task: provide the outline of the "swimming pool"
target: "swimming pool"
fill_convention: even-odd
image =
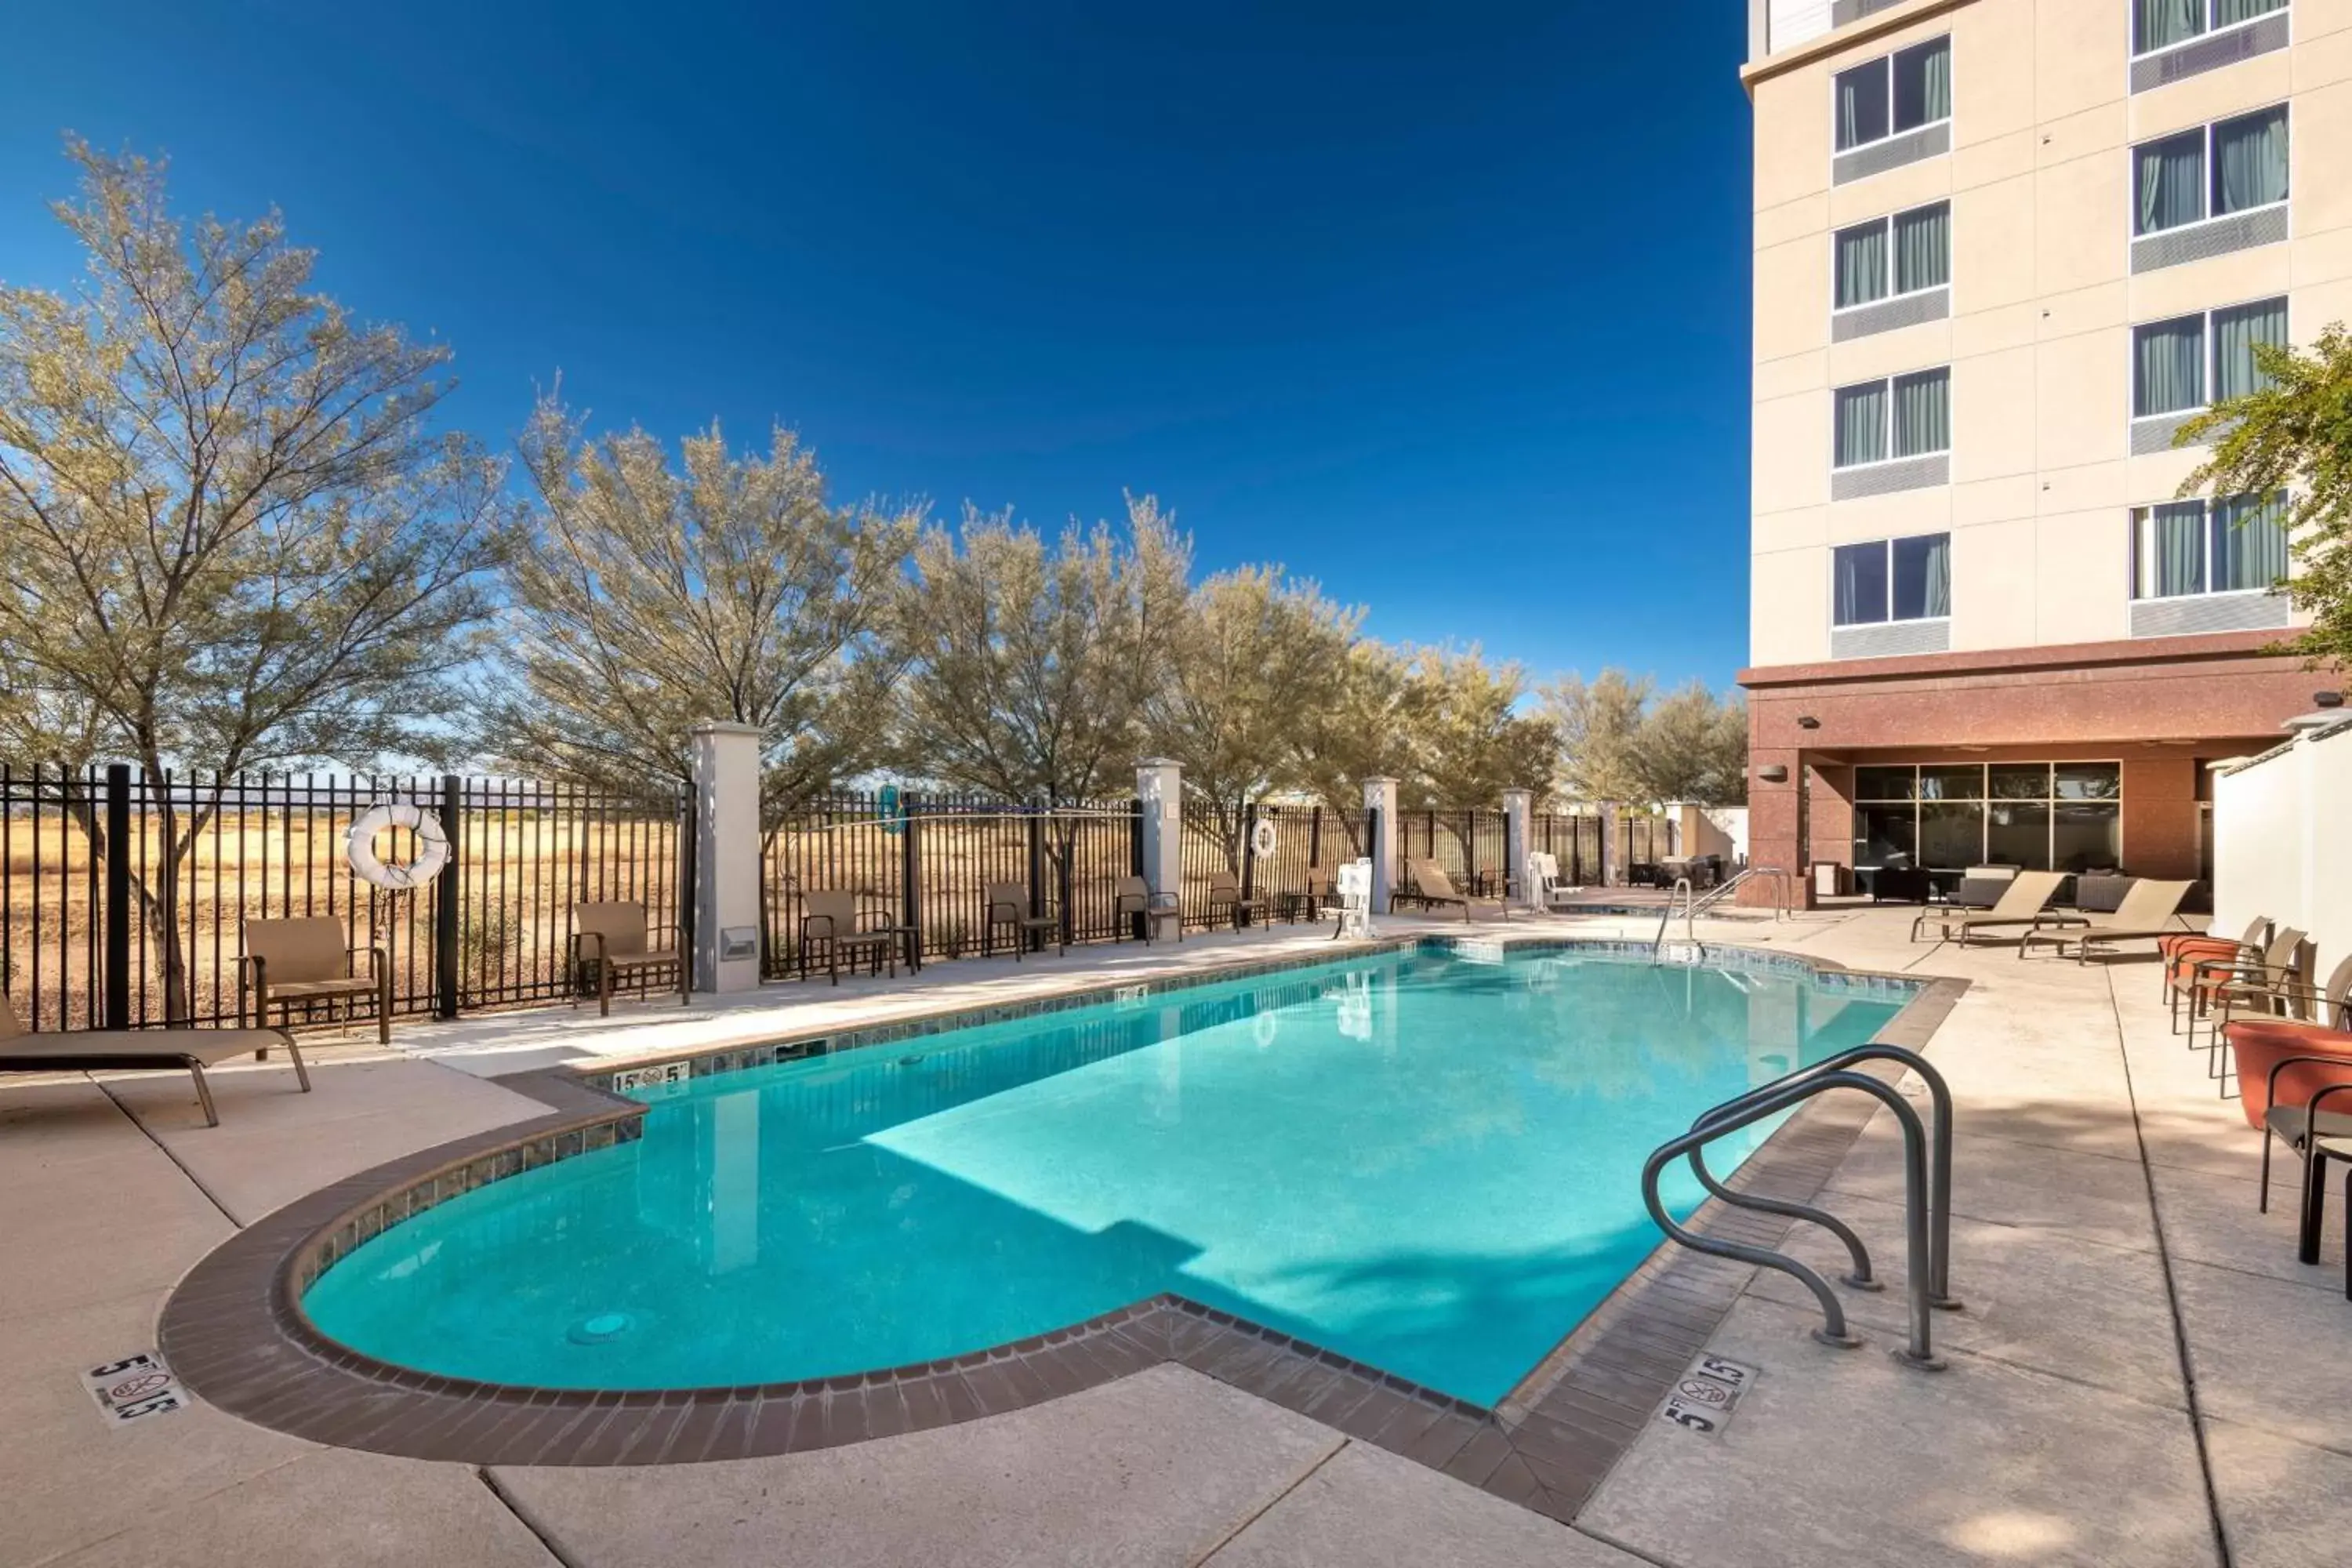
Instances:
[[[941,1360],[1072,1324],[1163,1291],[1175,1292],[1474,1403],[1489,1405],[1517,1384],[1659,1241],[1638,1194],[1643,1157],[1708,1104],[1874,1035],[1903,996],[1789,969],[1660,968],[1621,955],[1569,952],[1480,962],[1425,950],[1357,960],[1042,1016],[652,1089],[643,1138],[534,1169],[449,1200],[358,1247],[319,1276],[302,1304],[321,1331],[374,1358],[445,1375],[542,1387],[669,1388],[776,1383]],[[1696,1205],[1699,1190],[1678,1168],[1666,1193],[1678,1214]],[[1725,1169],[1769,1131],[1760,1125],[1718,1146]]]

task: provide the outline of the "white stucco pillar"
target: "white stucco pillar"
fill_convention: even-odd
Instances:
[[[1180,909],[1181,889],[1181,765],[1176,761],[1164,758],[1145,758],[1137,764],[1137,792],[1143,807],[1143,878],[1157,904],[1165,902]]]
[[[693,984],[697,991],[725,994],[755,990],[760,983],[759,931],[761,858],[760,839],[761,733],[755,726],[709,720],[694,726],[691,734],[697,817]]]
[[[1618,833],[1619,811],[1615,802],[1601,804],[1601,884],[1603,888],[1619,886],[1621,868],[1618,865]]]
[[[1363,780],[1364,805],[1372,820],[1372,840],[1367,850],[1373,866],[1372,909],[1375,913],[1386,913],[1397,881],[1396,833],[1398,780],[1388,777],[1373,777]]]
[[[1533,909],[1540,907],[1528,859],[1532,809],[1532,791],[1522,788],[1512,788],[1503,791],[1508,849],[1507,870],[1511,887],[1517,889],[1519,906]]]

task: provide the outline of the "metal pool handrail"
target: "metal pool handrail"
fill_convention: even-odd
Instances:
[[[1949,1237],[1953,1134],[1952,1100],[1947,1080],[1922,1055],[1906,1047],[1874,1042],[1841,1051],[1705,1111],[1691,1124],[1694,1132],[1779,1087],[1873,1060],[1896,1061],[1918,1075],[1927,1086],[1935,1113],[1927,1196],[1931,1235],[1930,1304],[1941,1310],[1958,1310],[1965,1303],[1951,1295],[1949,1286]],[[1694,1172],[1711,1194],[1736,1206],[1812,1220],[1840,1235],[1853,1256],[1859,1278],[1849,1280],[1864,1289],[1877,1289],[1866,1251],[1850,1228],[1820,1209],[1732,1192],[1720,1184],[1705,1165],[1702,1150],[1693,1150],[1688,1159]]]
[[[1824,1314],[1825,1323],[1813,1336],[1825,1343],[1849,1349],[1861,1342],[1848,1331],[1843,1307],[1828,1283],[1807,1265],[1780,1251],[1701,1235],[1682,1226],[1666,1211],[1659,1192],[1659,1175],[1673,1161],[1693,1155],[1709,1142],[1832,1089],[1854,1089],[1876,1097],[1895,1112],[1905,1137],[1906,1268],[1909,1342],[1896,1356],[1906,1364],[1931,1371],[1944,1365],[1932,1352],[1930,1291],[1936,1256],[1930,1238],[1927,1136],[1917,1112],[1897,1090],[1875,1078],[1823,1063],[1795,1072],[1702,1115],[1692,1130],[1657,1147],[1645,1161],[1642,1181],[1644,1206],[1667,1237],[1696,1251],[1773,1268],[1795,1278],[1813,1293]],[[1858,1250],[1858,1237],[1848,1242]]]
[[[1750,866],[1703,895],[1696,896],[1688,878],[1677,878],[1670,890],[1654,942],[1654,963],[1661,959],[1668,928],[1676,910],[1676,899],[1679,894],[1685,925],[1685,940],[1696,945],[1695,918],[1722,901],[1751,879],[1771,879],[1775,887],[1774,919],[1776,922],[1788,917],[1793,882],[1786,869],[1771,866]]]

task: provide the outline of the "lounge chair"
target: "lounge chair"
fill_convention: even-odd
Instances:
[[[1066,942],[1061,941],[1059,921],[1054,915],[1033,912],[1027,883],[1008,882],[985,885],[982,927],[982,957],[991,953],[993,929],[1007,925],[1017,928],[1013,950],[1017,963],[1033,935],[1054,934],[1061,953],[1066,953]]]
[[[1124,940],[1129,920],[1140,920],[1143,940],[1148,946],[1152,942],[1155,923],[1163,919],[1171,921],[1179,942],[1181,939],[1181,902],[1174,892],[1152,892],[1143,876],[1132,875],[1120,879],[1114,886],[1113,900],[1114,941]]]
[[[1229,869],[1213,869],[1210,872],[1206,900],[1209,921],[1213,925],[1218,921],[1220,910],[1228,910],[1234,929],[1239,931],[1253,917],[1264,924],[1268,901],[1262,898],[1244,896],[1237,877]]]
[[[1508,920],[1508,905],[1504,900],[1468,898],[1454,889],[1446,872],[1433,861],[1414,862],[1414,889],[1407,896],[1417,900],[1424,909],[1460,907],[1465,924],[1471,921],[1474,907],[1496,910],[1505,921]]]
[[[580,980],[589,961],[596,962],[596,990],[601,1016],[609,1016],[610,1001],[621,979],[635,977],[641,994],[648,993],[653,977],[669,971],[683,1005],[690,1001],[690,973],[676,926],[649,927],[645,904],[632,901],[576,902],[572,907],[574,930],[571,943],[573,977],[573,1005],[577,1006]],[[656,930],[669,932],[669,946],[661,948],[651,946],[650,934]]]
[[[1307,872],[1304,889],[1282,892],[1278,899],[1280,916],[1286,920],[1317,920],[1327,910],[1339,907],[1333,872],[1319,867],[1309,867]]]
[[[796,934],[796,963],[804,979],[811,972],[811,952],[821,945],[827,960],[830,983],[837,986],[842,960],[846,956],[853,970],[861,960],[866,963],[870,973],[880,973],[887,962],[891,977],[895,978],[899,932],[862,929],[859,893],[846,889],[820,889],[802,894],[803,911]]]
[[[242,924],[242,952],[238,965],[239,1020],[244,1020],[248,994],[252,1000],[254,1026],[267,1028],[268,1006],[279,1004],[283,1021],[293,1005],[373,998],[380,1043],[390,1044],[391,969],[383,948],[349,946],[341,921],[331,916],[247,920]],[[369,973],[358,975],[356,959],[367,954]]]
[[[2145,879],[2136,881],[2110,920],[2057,931],[2031,931],[2021,936],[2017,952],[2021,961],[2035,945],[2052,945],[2063,958],[2068,946],[2073,945],[2078,963],[2086,963],[2094,947],[2110,948],[2116,943],[2137,940],[2156,940],[2173,933],[2172,924],[2180,904],[2194,884],[2189,880],[2161,881]]]
[[[2063,872],[2026,871],[2009,879],[1990,909],[1982,912],[1924,911],[1915,918],[1910,939],[1916,942],[1924,927],[1936,929],[1938,941],[1954,941],[1965,948],[1975,932],[2015,926],[2039,931],[2048,924],[2088,924],[2081,916],[2053,915],[2046,909],[2064,879]]]
[[[184,1069],[190,1071],[207,1126],[218,1127],[219,1121],[204,1068],[250,1051],[265,1060],[268,1050],[282,1044],[293,1064],[301,1093],[311,1091],[307,1068],[290,1032],[275,1026],[226,1029],[102,1030],[26,1034],[20,1026],[5,993],[0,993],[0,1073]]]

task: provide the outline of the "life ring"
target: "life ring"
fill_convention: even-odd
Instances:
[[[435,813],[413,803],[397,802],[376,805],[353,821],[347,837],[347,859],[355,876],[377,888],[394,891],[409,890],[431,881],[445,866],[450,851],[446,837]],[[376,856],[373,842],[377,834],[390,827],[405,827],[415,834],[418,847],[415,859],[404,865],[387,865]]]
[[[1261,859],[1269,858],[1276,853],[1278,844],[1277,831],[1272,819],[1261,817],[1256,820],[1251,830],[1249,845],[1254,858]]]

